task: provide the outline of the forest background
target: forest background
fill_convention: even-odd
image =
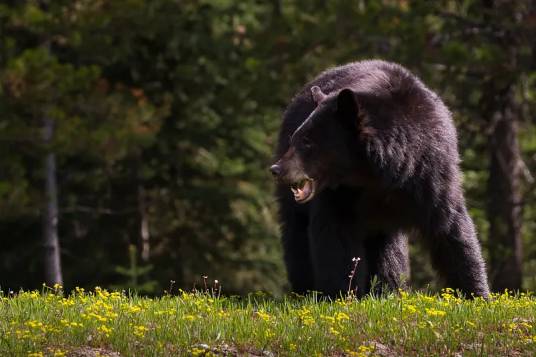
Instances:
[[[493,290],[536,288],[536,1],[468,0],[431,1],[255,0],[74,0],[7,0],[0,3],[0,290],[63,284],[66,288],[99,286],[159,294],[173,286],[188,289],[217,279],[227,294],[242,294],[262,289],[276,295],[287,291],[272,182],[268,170],[283,109],[294,93],[306,82],[326,68],[355,60],[379,58],[404,64],[443,97],[453,113],[457,125],[467,199],[483,245]],[[418,288],[440,286],[418,241],[412,241],[412,286]]]

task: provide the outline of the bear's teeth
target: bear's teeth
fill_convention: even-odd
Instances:
[[[296,201],[300,202],[306,200],[312,193],[313,190],[314,192],[313,180],[311,179],[306,178],[292,184],[291,184],[290,188],[293,194]]]

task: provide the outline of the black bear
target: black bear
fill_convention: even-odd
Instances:
[[[462,189],[456,131],[449,111],[439,97],[410,72],[398,64],[377,60],[352,63],[325,71],[299,91],[285,110],[276,153],[277,162],[269,168],[276,178],[285,262],[291,287],[297,294],[315,290],[332,297],[348,291],[353,256],[361,258],[353,282],[359,296],[370,292],[372,278],[377,277],[378,286],[396,289],[403,284],[403,276],[408,274],[407,236],[414,233],[420,236],[431,254],[433,265],[451,288],[458,289],[468,296],[488,296],[489,290],[484,262],[473,223],[468,214]]]

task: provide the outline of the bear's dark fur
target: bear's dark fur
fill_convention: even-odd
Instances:
[[[292,290],[300,294],[310,290],[320,291],[329,296],[336,296],[347,291],[353,256],[361,258],[353,281],[360,296],[370,291],[372,278],[376,276],[379,284],[394,290],[400,287],[409,272],[408,263],[407,234],[418,233],[430,252],[433,264],[448,286],[460,290],[466,295],[487,296],[489,291],[484,263],[472,220],[468,214],[462,189],[456,131],[450,113],[439,97],[401,65],[377,60],[352,63],[325,71],[301,90],[285,110],[276,154],[278,160],[270,169],[278,180],[277,195],[279,201],[285,262]]]

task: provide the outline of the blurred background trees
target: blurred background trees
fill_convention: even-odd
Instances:
[[[410,68],[445,99],[457,120],[469,206],[485,248],[493,288],[536,288],[536,196],[533,175],[536,168],[536,54],[536,10],[534,1],[467,0],[455,1],[345,1],[275,0],[269,1],[195,0],[33,1],[4,1],[0,6],[0,288],[31,288],[62,279],[67,288],[98,285],[132,288],[156,295],[173,284],[186,289],[203,284],[202,276],[220,280],[226,293],[241,293],[262,289],[278,294],[285,290],[285,273],[282,264],[268,166],[282,111],[295,91],[328,66],[374,57],[396,61]],[[416,241],[412,251],[412,281],[417,288],[437,283]],[[61,262],[62,277],[50,272],[51,262]],[[54,257],[53,234],[57,234],[60,259]],[[47,184],[53,178],[57,190]]]

